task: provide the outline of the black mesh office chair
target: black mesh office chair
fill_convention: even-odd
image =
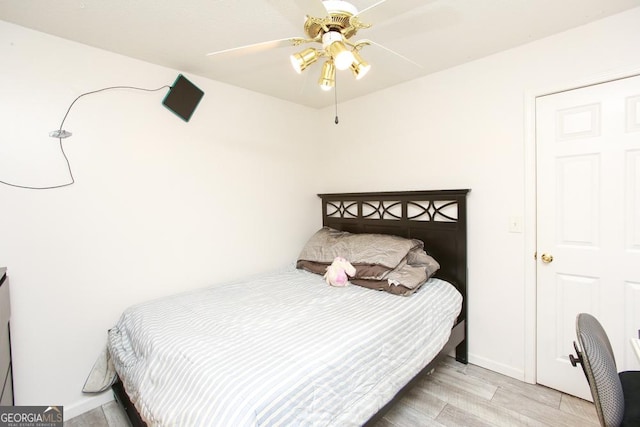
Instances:
[[[627,371],[618,373],[613,351],[605,331],[596,318],[586,313],[579,313],[576,319],[576,330],[578,345],[574,340],[574,347],[578,356],[569,355],[573,366],[581,364],[589,385],[601,426],[605,427],[632,426],[640,426],[640,371]]]

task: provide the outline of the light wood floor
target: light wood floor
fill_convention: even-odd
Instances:
[[[459,426],[471,427],[524,426],[571,426],[580,427],[599,426],[595,409],[592,403],[540,385],[527,384],[503,375],[470,364],[466,365],[457,362],[452,358],[448,358],[430,375],[423,378],[377,423],[376,427]]]
[[[475,427],[520,426],[586,427],[599,425],[593,404],[542,386],[523,383],[519,381],[473,365],[460,364],[452,358],[448,358],[430,375],[418,381],[408,393],[377,423],[375,427],[413,427],[426,426],[430,427],[453,426]],[[115,402],[111,402],[64,423],[64,427],[124,427],[128,425],[125,415]]]

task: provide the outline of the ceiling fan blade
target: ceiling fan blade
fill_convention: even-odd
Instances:
[[[367,39],[363,39],[358,41],[354,43],[355,46],[364,45],[372,45],[380,48],[392,54],[397,56],[406,61],[416,66],[416,67],[423,68],[422,65],[397,52],[371,40]]]
[[[377,24],[385,20],[390,19],[431,3],[436,0],[396,0],[392,1],[380,0],[372,5],[358,12],[356,15],[361,21],[370,24]]]
[[[295,0],[295,2],[303,13],[314,17],[323,18],[328,15],[327,10],[321,0]]]
[[[271,49],[289,46],[294,46],[306,42],[306,39],[298,37],[291,37],[289,38],[279,39],[241,46],[207,53],[206,56],[211,56],[236,53],[237,54],[249,54]]]
[[[388,0],[380,0],[372,5],[361,10],[354,16],[356,16],[360,17],[363,13],[366,17],[368,11],[369,11],[386,2]]]

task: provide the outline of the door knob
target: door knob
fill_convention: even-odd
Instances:
[[[553,261],[553,256],[549,254],[543,253],[541,257],[542,261],[545,263],[549,263]]]

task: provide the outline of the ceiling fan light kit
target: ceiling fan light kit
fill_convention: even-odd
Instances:
[[[324,90],[329,90],[335,86],[335,70],[345,70],[350,68],[357,81],[365,76],[372,66],[359,55],[358,51],[363,45],[352,44],[349,40],[360,28],[366,28],[370,26],[359,21],[357,8],[346,1],[339,1],[331,0],[322,2],[327,11],[327,17],[319,17],[307,16],[305,22],[304,29],[308,37],[307,42],[315,42],[322,43],[322,50],[309,48],[290,56],[292,66],[296,72],[300,73],[322,56],[328,57],[322,69],[319,81],[320,87]]]

